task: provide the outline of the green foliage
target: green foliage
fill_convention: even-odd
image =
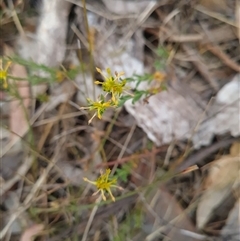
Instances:
[[[154,145],[154,143],[152,141],[148,140],[147,142],[147,146],[146,144],[148,150],[152,150],[152,149]]]
[[[143,222],[143,217],[141,208],[137,207],[133,210],[133,211],[129,213],[124,221],[119,225],[118,233],[115,237],[114,235],[113,241],[121,241],[129,239],[134,236],[135,233],[140,230]]]
[[[129,82],[133,82],[136,84],[135,89],[134,89],[132,94],[127,94],[121,97],[118,104],[118,107],[120,107],[124,105],[126,101],[132,99],[132,104],[134,104],[142,98],[147,98],[151,96],[151,94],[149,90],[138,90],[139,85],[143,82],[148,82],[150,83],[154,78],[155,77],[151,74],[147,74],[147,73],[143,75],[134,75],[130,78],[126,78],[126,81]]]
[[[143,97],[145,96],[146,97],[150,94],[149,91],[137,90],[136,90],[134,94],[134,96],[132,100],[132,104],[134,104]]]
[[[116,170],[116,174],[115,175],[117,178],[125,183],[127,183],[128,180],[127,179],[131,172],[132,166],[130,163],[126,163],[124,164],[123,164],[121,168],[117,168]]]
[[[133,94],[134,95],[126,95],[120,98],[118,105],[118,107],[120,107],[124,105],[126,101],[130,100],[131,98],[132,100],[132,104],[134,104],[142,98],[144,97],[146,98],[150,97],[151,94],[150,93],[147,89],[146,91],[140,90],[135,90]]]
[[[126,95],[124,96],[123,96],[119,98],[118,107],[122,107],[125,103],[127,101],[133,98],[132,97],[131,95]]]
[[[37,101],[38,99],[41,103],[48,102],[49,98],[49,97],[46,93],[42,93],[44,94],[41,94],[37,96]]]
[[[126,82],[135,82],[136,84],[136,88],[135,86],[136,90],[139,86],[140,84],[141,83],[145,81],[150,82],[153,80],[153,76],[152,74],[148,74],[146,73],[142,75],[134,75],[130,78],[125,79],[128,81]]]
[[[69,70],[60,70],[56,68],[52,68],[42,64],[38,64],[32,61],[26,60],[17,56],[13,56],[15,57],[8,58],[12,63],[16,63],[23,66],[27,67],[29,71],[27,79],[32,85],[42,84],[43,83],[47,83],[52,84],[56,82],[60,82],[64,80],[64,78],[71,79],[69,80],[74,79],[79,72],[79,68],[73,68]],[[8,78],[15,80],[21,81],[22,80],[26,80],[24,77],[24,79],[9,75]],[[41,75],[39,75],[39,70],[41,73]],[[41,76],[44,75],[44,77]]]
[[[156,51],[157,56],[158,56],[157,60],[155,60],[154,65],[155,69],[161,71],[165,69],[166,67],[166,62],[169,56],[169,54],[167,50],[163,47],[160,46]]]
[[[160,46],[159,48],[158,46],[157,53],[158,57],[160,57],[166,60],[167,59],[169,55],[168,52],[165,48]]]

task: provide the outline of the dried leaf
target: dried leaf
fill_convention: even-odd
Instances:
[[[10,129],[15,133],[20,136],[22,136],[27,132],[28,128],[27,115],[28,109],[30,105],[30,92],[29,85],[27,81],[19,81],[19,83],[16,83],[16,85],[18,93],[20,100],[11,101],[11,105],[10,106],[11,110],[10,117]],[[13,64],[11,74],[20,78],[27,78],[27,73],[25,67],[22,66],[17,64]],[[16,138],[15,134],[12,138]]]
[[[110,11],[115,14],[123,15],[127,15],[133,13],[139,14],[143,12],[147,7],[149,3],[148,1],[143,1],[139,2],[133,1],[113,0],[103,0],[103,2],[108,9]],[[153,6],[155,3],[156,5],[155,1],[152,1]]]
[[[26,229],[22,235],[20,239],[20,241],[33,241],[35,236],[38,235],[43,229],[45,227],[41,224],[36,224]]]
[[[206,225],[210,218],[214,213],[214,211],[230,194],[235,187],[239,184],[240,166],[240,156],[233,157],[231,156],[226,156],[220,159],[219,159],[212,164],[210,168],[209,174],[205,182],[205,186],[206,190],[200,200],[197,210],[197,225],[200,230]]]
[[[145,105],[141,102],[136,102],[134,105],[130,102],[126,102],[125,106],[127,110],[136,120],[138,125],[143,129],[150,139],[160,146],[161,145],[169,143],[174,140],[179,140],[189,138],[193,129],[199,121],[199,119],[202,115],[203,111],[197,103],[196,98],[194,98],[190,95],[186,93],[187,87],[183,83],[175,82],[173,88],[169,87],[167,91],[161,92],[153,96],[149,99],[149,103]],[[190,89],[189,92],[194,93]]]
[[[230,155],[234,157],[240,156],[240,142],[236,142],[234,143],[233,143],[230,149]]]
[[[234,241],[239,241],[240,233],[240,228],[239,230],[240,224],[240,200],[239,198],[234,207],[229,214],[225,227],[222,229],[221,234],[223,240]]]
[[[227,1],[225,0],[200,0],[199,4],[202,6],[203,6],[209,10],[219,12],[224,12],[228,9],[227,5]]]
[[[143,231],[132,240],[136,241],[141,240],[151,241],[156,240],[164,234],[171,240],[186,241],[192,241],[196,240],[193,236],[189,236],[188,233],[195,234],[196,230],[194,226],[186,213],[182,208],[175,198],[175,197],[170,194],[165,186],[161,186],[153,189],[148,195],[144,201],[149,203],[149,206],[145,206],[144,213]],[[132,168],[132,172],[131,181],[137,186],[143,186],[150,182],[152,178],[154,167],[154,163],[150,162],[140,161],[136,167]],[[146,236],[147,233],[147,237],[144,239],[142,238]],[[182,232],[186,230],[186,233]]]
[[[147,211],[146,218],[143,228],[145,232],[151,232],[146,238],[145,240],[148,241],[158,240],[162,235],[167,237],[171,240],[186,241],[197,241],[198,234],[196,233],[196,229],[185,212],[174,197],[167,191],[165,187],[161,187],[157,190],[154,191],[155,195],[152,199],[150,206],[151,206],[151,212],[149,207]],[[153,224],[157,223],[157,227]],[[142,240],[141,238],[137,240]]]
[[[198,148],[203,145],[209,145],[211,142],[214,135],[221,135],[230,132],[232,136],[240,136],[240,125],[239,127],[240,120],[239,109],[240,101],[239,88],[240,80],[240,76],[238,73],[234,78],[219,91],[216,97],[216,101],[210,107],[208,112],[208,116],[202,123],[199,128],[197,132],[193,137],[193,140],[195,148]]]
[[[17,93],[16,96],[13,96],[14,100],[11,101],[10,104],[9,123],[11,132],[13,133],[11,137],[10,141],[3,149],[1,155],[3,155],[8,151],[17,143],[19,139],[25,135],[28,130],[29,127],[27,119],[28,119],[28,109],[30,105],[30,90],[29,85],[27,81],[15,81],[11,80],[11,85],[14,86],[10,88],[17,88],[13,92],[15,91]],[[12,63],[10,72],[12,76],[23,79],[27,78],[27,73],[26,68],[16,63]],[[14,51],[10,47],[4,46],[6,55],[10,56],[14,56]]]

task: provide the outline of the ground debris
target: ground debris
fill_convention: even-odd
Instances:
[[[212,215],[216,214],[215,212],[216,208],[226,201],[227,197],[228,198],[232,199],[231,194],[239,187],[240,163],[239,148],[240,146],[238,142],[237,142],[232,145],[230,155],[226,156],[223,156],[219,159],[211,163],[208,176],[204,183],[204,192],[198,205],[197,212],[197,225],[199,229],[203,229],[210,219]]]
[[[239,83],[239,0],[154,1],[142,2],[117,0],[87,1],[65,0],[43,0],[34,5],[36,12],[29,12],[28,1],[3,1],[0,5],[3,14],[0,29],[4,34],[3,45],[13,46],[23,62],[21,68],[12,62],[14,77],[22,77],[16,90],[21,100],[9,102],[6,89],[0,89],[2,126],[0,130],[2,135],[0,140],[3,148],[0,170],[1,199],[0,210],[4,217],[4,222],[0,232],[0,239],[25,241],[35,239],[50,241],[66,240],[99,241],[144,241],[166,241],[221,240],[236,241],[239,201],[239,142]],[[104,195],[91,195],[97,190],[83,181],[87,178],[95,183],[106,169],[112,187],[119,184],[123,189],[113,189],[114,202],[101,200]],[[114,82],[117,75],[123,77],[120,90],[113,89],[107,93],[102,87]],[[5,144],[9,141],[11,130],[18,134],[19,144],[7,149]],[[124,89],[130,98],[123,106],[115,98]],[[1,86],[6,87],[7,73],[8,67],[1,69]],[[101,104],[113,104],[102,114]],[[93,115],[92,110],[102,118],[89,121]],[[106,186],[101,186],[100,191],[112,192]],[[11,123],[9,128],[5,128],[5,123]],[[26,112],[17,107],[23,105]],[[113,75],[103,76],[112,71]],[[138,95],[148,91],[148,95]],[[15,197],[17,202],[12,206]]]

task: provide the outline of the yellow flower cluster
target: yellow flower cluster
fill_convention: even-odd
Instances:
[[[108,68],[106,69],[107,75],[106,77],[99,68],[96,68],[96,69],[103,77],[105,81],[103,82],[95,81],[96,84],[102,84],[103,90],[108,93],[111,93],[112,95],[112,102],[117,105],[118,103],[118,99],[124,91],[126,89],[125,84],[126,86],[126,80],[121,80],[121,76],[125,75],[124,74],[124,72],[120,72],[120,73],[115,72],[115,78],[112,74],[110,69]]]
[[[115,197],[113,195],[111,191],[111,187],[114,187],[119,189],[121,190],[123,189],[119,186],[115,185],[117,183],[117,179],[116,178],[110,179],[109,176],[111,171],[112,170],[108,169],[104,172],[106,173],[101,172],[101,176],[96,179],[98,180],[94,181],[91,181],[86,178],[83,178],[83,180],[88,182],[96,186],[98,190],[98,191],[93,194],[94,195],[99,194],[97,193],[101,192],[102,197],[105,202],[106,199],[104,192],[108,192],[112,200],[115,201]]]
[[[126,80],[124,79],[122,80],[121,78],[124,74],[124,72],[115,72],[115,75],[113,75],[109,67],[106,70],[107,75],[106,75],[98,68],[96,68],[97,72],[101,74],[104,79],[104,82],[96,81],[95,80],[95,84],[97,84],[102,85],[103,91],[107,93],[105,95],[101,95],[97,101],[94,101],[90,99],[87,99],[89,106],[83,109],[95,110],[96,112],[95,113],[89,121],[90,124],[91,122],[96,115],[99,119],[100,119],[107,108],[112,107],[117,107],[119,99],[122,95],[127,89],[126,84]],[[107,100],[107,96],[111,93],[111,98]]]
[[[103,96],[101,94],[100,100],[96,101],[92,101],[91,99],[87,99],[88,103],[89,103],[89,107],[86,107],[90,110],[95,110],[96,112],[89,121],[90,124],[92,120],[97,114],[97,116],[100,120],[102,116],[102,115],[105,111],[108,108],[112,106],[110,101],[106,102],[105,101],[105,100]]]
[[[3,62],[1,58],[0,60],[0,79],[2,83],[2,85],[1,83],[3,89],[6,89],[8,86],[7,80],[8,74],[8,68],[10,67],[11,63],[9,60],[4,68],[3,67]]]

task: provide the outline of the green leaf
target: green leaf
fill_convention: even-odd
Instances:
[[[31,70],[43,70],[45,72],[52,74],[53,74],[57,71],[53,68],[50,68],[42,64],[38,64],[32,61],[28,61],[18,56],[15,56],[10,58],[11,61],[27,67]]]
[[[124,105],[126,101],[132,98],[132,96],[128,95],[120,97],[118,104],[118,107],[120,107]]]
[[[28,79],[29,81],[32,85],[36,85],[42,83],[52,83],[51,78],[40,77],[35,75],[32,75],[31,77],[30,75]]]
[[[150,93],[147,91],[140,90],[142,91],[136,90],[134,94],[133,101],[132,99],[132,104],[136,103],[141,97],[145,95],[146,96]]]
[[[142,82],[140,81],[148,81],[152,79],[153,79],[153,78],[152,74],[150,74],[146,73],[142,75],[136,75],[138,74],[133,75],[133,77],[127,78],[125,79],[129,82],[133,82],[138,81]]]
[[[159,47],[156,52],[157,52],[157,55],[162,58],[167,59],[169,54],[168,53],[168,52],[165,48],[161,47]]]
[[[76,68],[72,69],[68,71],[66,72],[68,73],[66,73],[69,78],[69,79],[73,80],[71,79],[75,79],[75,78],[80,71],[79,68]]]
[[[139,95],[135,95],[132,101],[132,104],[135,104],[142,96],[142,94],[137,94]]]
[[[162,70],[164,67],[164,63],[163,65],[162,61],[157,60],[154,62],[154,66],[156,70]]]
[[[127,164],[123,164],[121,168],[117,168],[116,171],[116,178],[119,179],[125,183],[127,183],[128,180],[127,179],[129,175],[131,172],[131,164],[125,163]]]

